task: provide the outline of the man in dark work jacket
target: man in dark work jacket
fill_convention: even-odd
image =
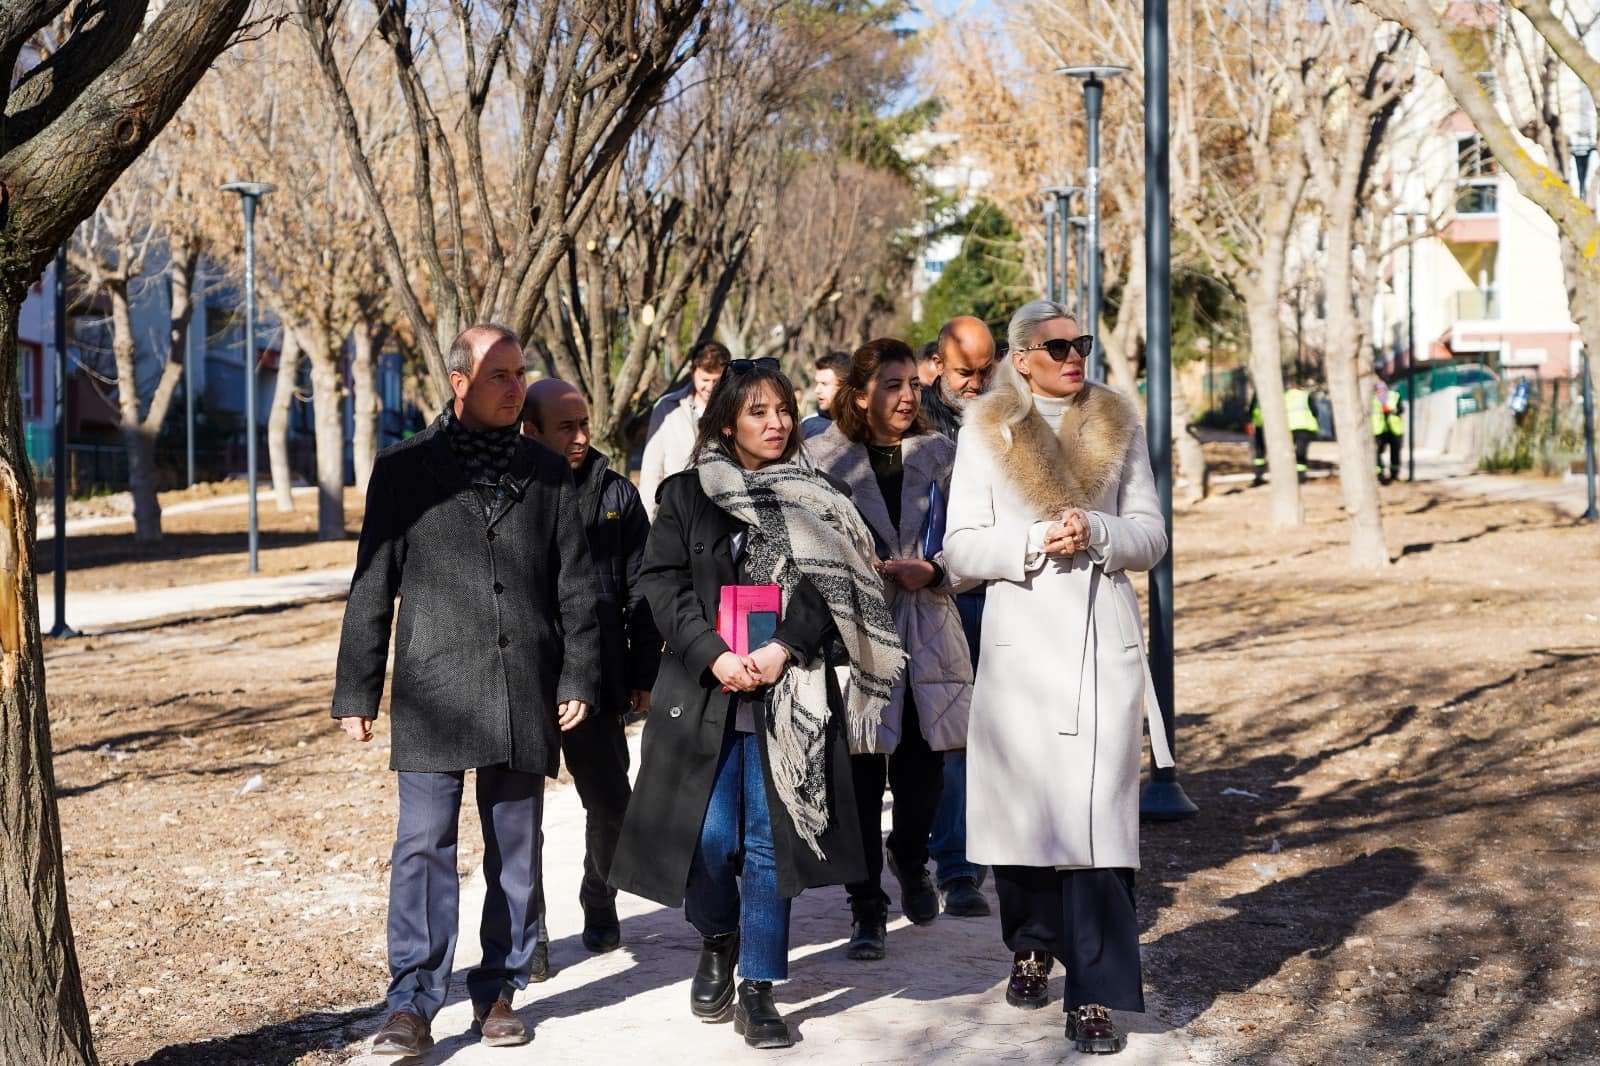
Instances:
[[[381,695],[395,602],[399,598],[391,714],[391,767],[398,772],[398,827],[391,872],[388,916],[389,1012],[372,1048],[377,1054],[418,1055],[432,1045],[431,1021],[446,1001],[458,922],[457,828],[465,771],[473,768],[489,881],[481,929],[483,961],[466,974],[478,1034],[492,1046],[524,1043],[528,1035],[510,1005],[514,992],[526,985],[538,935],[537,874],[543,780],[559,770],[559,733],[581,724],[593,702],[599,650],[594,578],[574,484],[565,462],[520,435],[518,421],[523,401],[522,352],[514,335],[500,326],[469,327],[453,342],[446,365],[455,399],[428,429],[378,455],[370,481],[355,570],[342,628],[332,713],[355,740],[370,741]]]
[[[583,520],[596,574],[601,653],[595,712],[580,727],[562,734],[561,747],[586,815],[584,874],[578,894],[585,918],[581,941],[590,952],[608,952],[620,946],[620,928],[615,906],[616,889],[607,882],[631,791],[628,780],[629,755],[623,726],[625,714],[647,712],[662,645],[638,580],[650,524],[638,492],[628,479],[610,468],[606,457],[591,446],[590,414],[586,398],[570,383],[547,377],[528,386],[522,417],[522,433],[558,454],[571,466],[577,486]],[[535,980],[542,961],[548,971],[547,949],[534,959]],[[541,937],[547,940],[550,932],[541,919]]]

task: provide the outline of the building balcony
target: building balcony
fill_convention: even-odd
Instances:
[[[1455,353],[1476,352],[1498,352],[1502,344],[1501,303],[1497,290],[1492,287],[1485,289],[1458,290],[1447,298],[1445,316],[1450,325],[1446,337],[1450,349]]]
[[[1441,236],[1447,242],[1456,244],[1479,243],[1495,243],[1499,241],[1498,179],[1490,178],[1463,179],[1457,183],[1454,218],[1445,226]]]

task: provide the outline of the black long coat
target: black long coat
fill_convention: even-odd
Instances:
[[[628,711],[631,690],[649,690],[654,686],[662,644],[639,580],[650,523],[637,490],[625,476],[610,468],[606,456],[591,447],[587,459],[575,474],[596,580],[597,609],[601,646],[601,665],[597,686],[597,714],[623,715]]]
[[[555,705],[574,698],[594,703],[599,656],[595,584],[576,487],[564,459],[530,441],[520,440],[498,492],[486,499],[468,481],[439,423],[378,454],[370,481],[354,576],[343,620],[332,716],[377,717],[396,602],[399,598],[393,690],[391,768],[398,771],[452,771],[501,764],[554,777],[560,760]]]
[[[732,702],[709,668],[728,648],[714,628],[721,587],[741,580],[731,550],[731,537],[743,527],[706,497],[692,469],[663,481],[659,509],[650,531],[641,581],[666,644],[643,737],[641,768],[609,879],[617,888],[675,907],[682,905],[690,867],[709,802]],[[829,823],[818,840],[826,858],[820,861],[797,834],[772,785],[764,723],[765,703],[754,704],[774,838],[780,895],[790,899],[806,888],[857,881],[865,877],[865,862],[856,815],[840,696],[829,669],[830,719],[826,731]],[[841,662],[836,629],[821,595],[806,581],[794,593],[775,635],[804,665],[823,655],[829,662]]]

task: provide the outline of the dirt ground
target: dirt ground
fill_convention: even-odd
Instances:
[[[1398,564],[1377,578],[1347,572],[1336,482],[1316,479],[1305,487],[1308,525],[1286,533],[1267,528],[1265,491],[1228,485],[1176,522],[1180,780],[1202,813],[1188,822],[1146,826],[1140,897],[1151,1008],[1192,1033],[1213,1063],[1350,1063],[1600,1062],[1600,864],[1595,863],[1600,748],[1600,534],[1541,507],[1454,495],[1430,485],[1385,487],[1388,540]],[[346,743],[326,716],[341,605],[329,603],[122,632],[48,647],[48,684],[72,905],[85,986],[103,1062],[179,1064],[337,1062],[345,1026],[376,1013],[384,984],[383,917],[393,806],[385,717],[372,746]],[[347,563],[354,543],[276,547],[283,567]],[[148,572],[154,585],[195,564],[122,559],[103,568],[127,583]],[[461,870],[477,862],[475,824],[463,824]]]

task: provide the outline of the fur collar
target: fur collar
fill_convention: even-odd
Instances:
[[[995,390],[972,401],[964,417],[963,434],[977,434],[994,457],[1008,483],[1038,520],[1054,520],[1067,508],[1092,509],[1118,481],[1133,437],[1141,428],[1135,405],[1118,391],[1102,385],[1088,384],[1064,415],[1058,433],[1053,434],[1043,416],[1031,409],[1018,421],[1022,401],[1008,389]]]

